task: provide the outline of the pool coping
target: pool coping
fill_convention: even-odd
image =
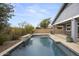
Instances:
[[[69,49],[73,52],[77,54],[78,56],[79,54],[79,45],[75,44],[77,43],[72,42],[68,42],[65,40],[58,40],[61,38],[56,37],[53,35],[49,33],[49,37],[55,41],[56,42],[58,42],[62,44],[63,45],[65,45],[63,46]]]
[[[25,41],[27,40],[22,38],[24,38],[28,37],[28,38],[33,35],[29,34],[26,34],[28,35],[20,36],[22,37],[18,38],[22,40],[12,46],[5,50],[0,53],[0,56],[4,56],[5,55],[9,52],[14,49],[18,46]]]

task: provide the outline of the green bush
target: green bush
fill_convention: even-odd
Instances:
[[[34,31],[34,27],[32,25],[28,24],[26,26],[25,24],[24,30],[25,28],[25,33],[28,34],[32,34]]]
[[[11,32],[11,35],[10,39],[13,40],[17,40],[20,36],[18,32]]]
[[[54,32],[52,31],[49,32],[52,34],[54,34]]]
[[[67,42],[73,42],[73,40],[69,34],[66,38]]]
[[[3,44],[6,40],[6,39],[5,35],[0,34],[0,45],[4,45]]]

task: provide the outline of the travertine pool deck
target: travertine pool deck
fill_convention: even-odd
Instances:
[[[68,42],[67,43],[66,38],[59,37],[57,34],[53,35],[49,34],[49,35],[55,42],[59,42],[63,44],[70,49],[78,53],[79,55],[79,45],[76,43],[72,42]]]

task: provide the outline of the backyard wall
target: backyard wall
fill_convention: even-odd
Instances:
[[[48,29],[50,28],[46,29],[35,29],[35,33],[49,33],[53,30],[52,29]]]

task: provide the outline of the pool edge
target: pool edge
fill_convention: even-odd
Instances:
[[[1,56],[7,55],[8,53],[14,49],[25,41],[27,40],[25,38],[23,41],[23,38],[29,37],[27,39],[33,35],[30,34],[28,34],[20,37],[21,41],[20,41],[7,49],[1,52],[0,55]]]

